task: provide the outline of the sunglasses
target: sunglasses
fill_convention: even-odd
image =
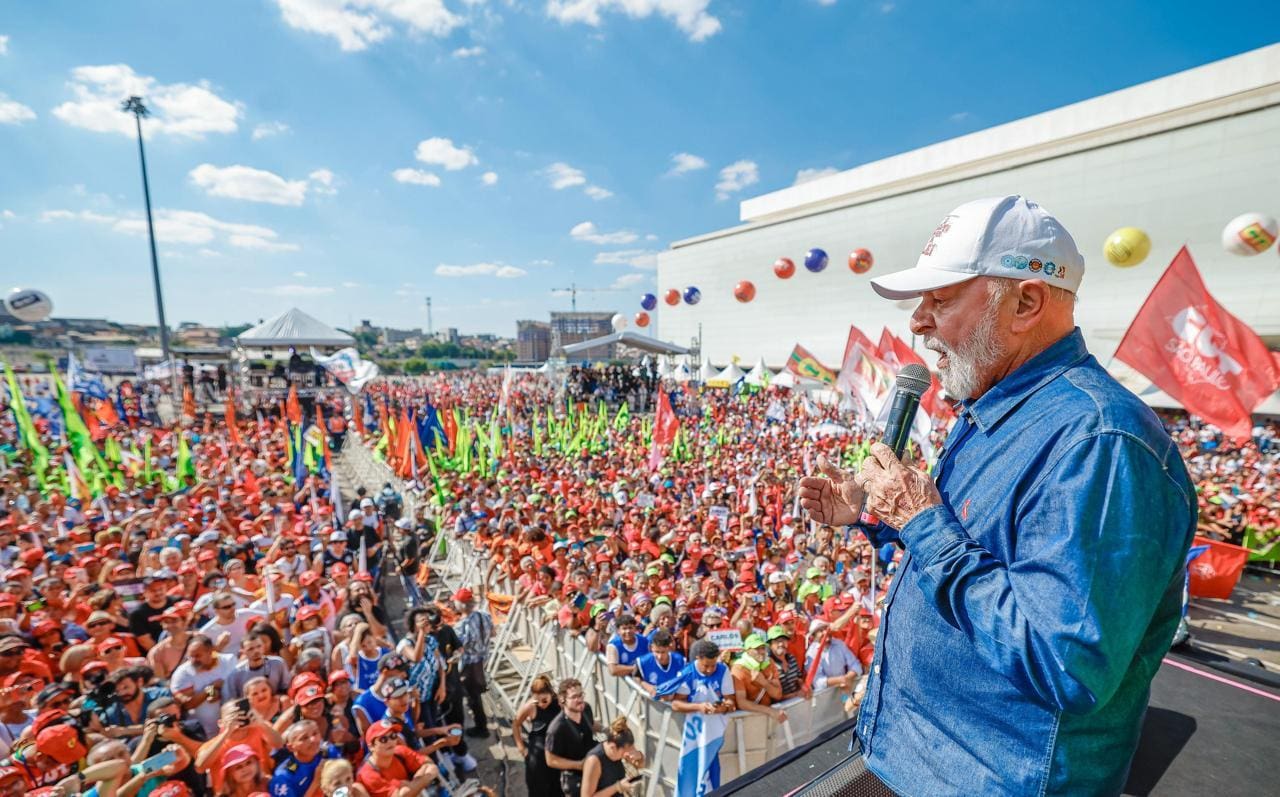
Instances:
[[[377,745],[389,742],[395,742],[399,739],[397,734],[392,733],[376,738],[372,742],[373,745]]]
[[[216,610],[226,610],[234,608],[234,603],[232,604],[226,604],[214,606]]]
[[[102,651],[103,655],[111,655],[125,651],[122,646],[117,646]]]

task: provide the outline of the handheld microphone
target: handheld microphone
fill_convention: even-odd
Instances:
[[[893,450],[895,456],[900,457],[905,449],[908,441],[911,428],[922,397],[931,385],[931,376],[927,368],[914,362],[903,367],[899,372],[896,379],[896,388],[886,421],[883,442]]]
[[[932,384],[930,372],[922,365],[911,363],[903,367],[897,374],[895,391],[886,420],[885,429],[882,441],[891,448],[895,456],[900,458],[906,447],[915,416],[922,397]],[[878,523],[878,519],[865,509],[865,501],[859,513],[861,523],[871,525]]]

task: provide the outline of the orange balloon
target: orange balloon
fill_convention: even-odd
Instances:
[[[778,259],[774,264],[773,269],[776,276],[781,279],[788,279],[794,275],[796,268],[795,263],[789,258],[784,257]]]
[[[650,315],[646,312],[642,311],[636,313],[634,317],[635,326],[642,328],[647,327],[650,321]]]
[[[735,299],[742,303],[747,303],[753,300],[756,294],[756,289],[753,283],[747,280],[744,280],[737,283],[733,292]]]
[[[679,304],[680,300],[680,292],[676,289],[668,289],[664,295],[664,301],[671,306],[675,306]]]
[[[869,250],[863,248],[859,248],[852,251],[848,258],[848,264],[850,269],[856,274],[862,274],[868,272],[871,268],[873,264],[873,257]]]

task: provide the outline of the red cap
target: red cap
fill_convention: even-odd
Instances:
[[[301,621],[320,616],[320,609],[313,605],[305,605],[298,610],[296,617],[297,621]]]
[[[191,797],[191,793],[188,787],[182,781],[170,780],[163,783],[150,792],[150,797]]]
[[[319,575],[315,572],[309,570],[303,573],[302,573],[299,579],[299,584],[304,587],[311,585],[319,580]]]
[[[61,724],[44,728],[36,736],[36,748],[38,752],[64,765],[72,765],[79,761],[86,756],[88,751],[79,736],[77,729],[73,725]]]
[[[46,620],[38,623],[32,628],[32,636],[37,639],[40,637],[50,633],[61,632],[62,628],[61,624],[50,620]]]
[[[98,644],[96,650],[99,655],[103,655],[108,650],[114,647],[124,648],[124,644],[122,640],[113,636],[108,636]]]
[[[384,719],[376,722],[370,725],[365,734],[365,743],[371,746],[375,740],[392,733],[399,733],[401,729],[400,725],[391,722]]]
[[[295,676],[292,680],[288,691],[291,698],[297,694],[304,688],[309,685],[317,685],[323,687],[324,682],[321,676],[313,672],[304,672]]]
[[[108,670],[109,668],[107,664],[99,660],[94,660],[86,663],[82,666],[80,672],[82,676],[97,670]]]
[[[332,575],[345,574],[349,572],[349,568],[344,562],[338,562],[331,565],[330,572]]]
[[[453,600],[464,603],[471,603],[474,599],[473,592],[468,588],[465,587],[456,591],[453,596]]]
[[[298,691],[295,701],[300,707],[319,699],[323,699],[325,695],[324,691],[321,687],[314,684],[308,684]]]
[[[344,669],[339,669],[334,671],[329,675],[328,682],[330,686],[332,686],[342,681],[350,682],[350,674]]]

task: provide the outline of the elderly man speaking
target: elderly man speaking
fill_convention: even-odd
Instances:
[[[892,300],[921,299],[910,325],[936,353],[942,385],[961,404],[932,476],[898,462],[888,447],[877,443],[857,474],[840,471],[827,462],[800,482],[801,504],[818,523],[859,525],[875,543],[898,542],[906,551],[884,602],[884,616],[857,729],[868,767],[886,788],[904,795],[1100,795],[1121,793],[1138,739],[1152,681],[1179,618],[1184,562],[1197,520],[1193,488],[1175,445],[1152,412],[1113,379],[1088,351],[1072,316],[1085,263],[1069,233],[1035,202],[1011,196],[970,202],[949,213],[932,233],[915,267],[872,280],[877,293]],[[862,506],[880,522],[860,523]]]

